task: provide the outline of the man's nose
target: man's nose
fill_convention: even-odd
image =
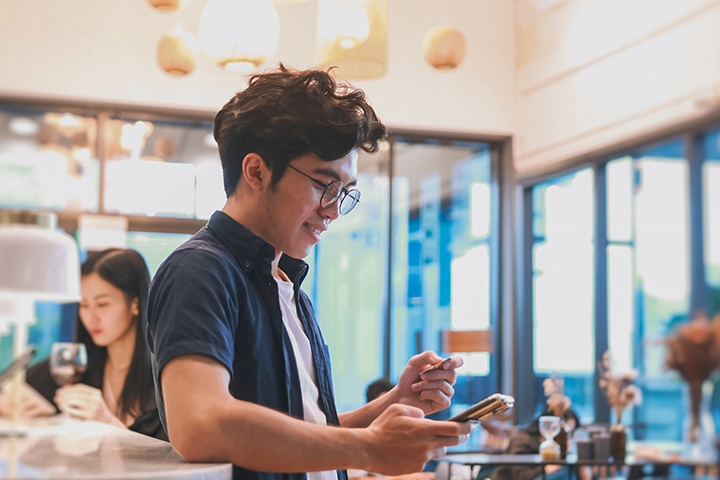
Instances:
[[[338,200],[331,205],[327,207],[321,209],[322,215],[326,218],[330,219],[330,221],[334,221],[336,219],[340,216],[339,211],[340,205],[340,201]]]

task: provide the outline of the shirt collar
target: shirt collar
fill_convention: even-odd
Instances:
[[[275,255],[275,248],[263,239],[256,235],[224,212],[216,210],[208,221],[207,228],[217,236],[220,240],[230,251],[244,270],[260,269],[267,274],[271,274],[271,265]],[[279,262],[279,268],[283,270],[298,289],[307,274],[308,266],[303,260],[295,259],[283,253]]]

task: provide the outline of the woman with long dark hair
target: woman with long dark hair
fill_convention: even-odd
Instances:
[[[81,299],[76,326],[76,341],[85,344],[88,355],[87,369],[78,383],[59,388],[50,375],[48,360],[28,369],[27,382],[59,410],[75,417],[100,421],[165,440],[167,437],[160,422],[155,401],[150,357],[145,339],[146,320],[145,313],[150,282],[148,267],[138,251],[127,249],[110,249],[97,253],[91,253],[81,267]]]

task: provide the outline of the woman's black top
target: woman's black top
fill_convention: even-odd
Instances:
[[[163,428],[159,417],[154,395],[150,395],[149,401],[141,407],[141,412],[132,425],[128,427],[130,430],[162,440],[168,441],[167,435]],[[50,374],[49,361],[47,359],[27,369],[26,382],[57,408],[54,399],[55,393],[59,387]],[[95,368],[88,368],[79,382],[102,390],[104,378],[104,365],[99,365]]]

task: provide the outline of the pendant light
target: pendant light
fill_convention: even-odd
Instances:
[[[370,79],[380,77],[386,73],[387,67],[387,0],[318,0],[317,44],[318,52],[318,63],[326,67],[336,66],[338,76],[349,79]]]
[[[151,6],[157,10],[164,12],[171,12],[180,10],[184,8],[190,0],[148,0],[148,2]]]
[[[465,55],[466,43],[464,35],[456,28],[444,25],[440,25],[433,28],[428,31],[423,38],[422,47],[424,55],[426,60],[433,68],[441,70],[453,69],[459,66],[463,60]]]
[[[200,53],[200,44],[196,37],[182,28],[179,22],[173,31],[169,32],[162,37],[158,43],[157,50],[157,62],[164,71],[172,75],[180,76],[184,76],[190,73],[195,69]]]
[[[215,64],[227,70],[237,72],[247,72],[263,64],[276,55],[279,41],[279,20],[276,10],[270,0],[209,0],[200,18],[199,37],[203,50]]]

